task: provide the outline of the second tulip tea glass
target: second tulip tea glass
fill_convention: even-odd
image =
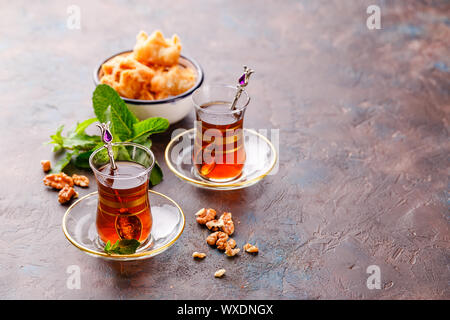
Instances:
[[[224,85],[205,85],[195,91],[192,97],[194,104],[196,113],[195,132],[195,140],[192,157],[196,175],[208,181],[215,182],[226,182],[236,180],[240,178],[245,163],[246,157],[244,142],[243,124],[245,111],[250,99],[246,91],[243,89],[241,97],[234,108],[231,107],[236,94],[236,87]]]

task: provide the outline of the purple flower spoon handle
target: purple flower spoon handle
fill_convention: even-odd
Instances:
[[[231,110],[235,110],[237,102],[240,97],[242,92],[247,85],[250,77],[254,72],[255,71],[251,69],[246,66],[244,66],[244,72],[238,80],[237,92],[231,105]]]
[[[116,171],[117,167],[115,163],[114,156],[112,149],[112,145],[111,144],[113,140],[113,137],[110,131],[110,123],[109,121],[106,123],[97,124],[101,131],[101,136],[107,150],[108,156],[110,161],[111,169]]]

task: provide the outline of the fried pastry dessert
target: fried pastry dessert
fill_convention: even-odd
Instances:
[[[165,39],[160,30],[156,30],[149,36],[142,30],[137,36],[137,42],[134,48],[133,53],[135,59],[140,62],[147,65],[172,66],[177,65],[181,50],[181,43],[179,38],[177,35],[173,35],[172,39]]]
[[[178,95],[192,88],[195,84],[196,76],[194,71],[179,64],[179,60],[181,49],[180,39],[175,35],[170,39],[166,39],[161,32],[158,30],[149,35],[142,30],[137,37],[137,42],[132,52],[123,54],[115,57],[109,60],[102,65],[100,82],[108,85],[112,87],[123,97],[132,99],[149,100],[158,100]]]

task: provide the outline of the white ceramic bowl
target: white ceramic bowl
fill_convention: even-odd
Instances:
[[[142,120],[152,117],[161,117],[165,118],[172,124],[182,120],[193,109],[193,105],[190,96],[195,90],[201,86],[204,78],[203,72],[199,64],[194,60],[185,56],[181,55],[179,61],[180,65],[191,68],[196,74],[196,83],[191,89],[179,95],[159,100],[145,100],[131,99],[123,97],[122,98],[126,103],[129,109],[141,120]],[[101,66],[107,61],[119,55],[130,53],[131,50],[127,51],[124,51],[110,57],[101,63],[94,71],[94,82],[96,86],[100,83],[99,79],[101,76]]]

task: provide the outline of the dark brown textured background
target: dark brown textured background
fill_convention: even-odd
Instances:
[[[1,1],[0,40],[0,134],[1,138],[0,229],[0,298],[105,299],[259,299],[382,299],[449,299],[449,174],[450,3],[445,1],[81,1]],[[70,245],[61,231],[61,219],[66,208],[57,203],[57,194],[43,186],[40,159],[52,158],[51,147],[42,145],[61,123],[71,128],[77,121],[91,117],[92,72],[97,63],[117,52],[131,48],[140,29],[150,32],[159,28],[168,36],[176,32],[183,41],[183,52],[197,59],[204,69],[207,83],[218,82],[234,83],[244,63],[257,70],[248,89],[252,99],[246,118],[246,127],[280,129],[279,171],[251,188],[230,192],[217,192],[201,190],[179,181],[167,168],[163,159],[164,148],[170,138],[170,132],[153,137],[155,153],[165,172],[164,181],[154,189],[173,197],[186,212],[187,224],[183,235],[171,249],[150,260],[119,264],[89,257]],[[238,221],[235,238],[240,246],[249,241],[257,244],[262,252],[256,257],[243,253],[231,260],[205,244],[207,231],[196,224],[193,213],[204,206],[231,211]],[[371,4],[381,5],[382,29],[370,31],[366,26],[366,7]],[[381,270],[382,290],[368,290],[366,267],[377,264]],[[81,10],[81,31],[66,28],[67,6],[77,4]],[[69,265],[79,265],[81,272],[81,290],[69,290],[66,286]],[[205,251],[209,256],[203,261],[193,261],[192,251]],[[228,270],[225,279],[215,279],[212,274],[221,266]],[[192,128],[192,114],[174,128]],[[94,184],[82,194],[96,190]]]

